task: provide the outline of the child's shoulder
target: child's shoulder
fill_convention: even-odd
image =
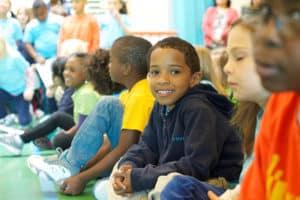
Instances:
[[[189,90],[185,96],[180,100],[180,104],[183,109],[193,112],[194,111],[200,111],[204,112],[207,111],[216,112],[214,111],[225,113],[229,115],[231,112],[233,105],[225,96],[218,94],[216,90],[211,87],[211,86],[203,84],[200,84]]]

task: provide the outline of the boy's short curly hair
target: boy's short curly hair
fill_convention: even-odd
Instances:
[[[90,59],[90,63],[87,68],[88,78],[94,86],[96,91],[104,95],[109,95],[120,92],[121,90],[125,88],[126,87],[122,85],[111,80],[109,72],[109,68],[108,66],[110,61],[109,52],[109,51],[102,49],[98,49],[91,55]]]
[[[147,40],[143,38],[134,36],[124,36],[119,38],[118,38],[114,43],[111,49],[113,53],[122,64],[130,64],[136,71],[142,75],[146,76],[148,72],[147,63],[146,57],[149,49],[151,48],[152,44]]]
[[[195,49],[191,44],[184,40],[177,37],[168,37],[159,41],[149,50],[147,58],[148,66],[150,66],[150,58],[151,54],[155,49],[160,48],[168,48],[175,49],[179,51],[184,54],[185,63],[186,63],[191,70],[192,73],[199,72],[200,70],[199,58]]]

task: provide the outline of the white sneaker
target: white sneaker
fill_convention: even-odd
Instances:
[[[47,164],[46,158],[36,155],[31,155],[27,160],[28,167],[30,168],[32,172],[38,175],[41,173],[44,173],[47,177],[49,179],[55,182],[56,184],[61,185],[64,179],[65,179],[71,176],[71,172],[65,167],[59,163],[59,159],[55,164],[54,162],[50,164],[48,162]]]
[[[0,145],[4,146],[6,149],[13,153],[17,155],[21,155],[23,147],[23,145],[24,145],[22,141],[18,135],[4,134],[0,134]]]

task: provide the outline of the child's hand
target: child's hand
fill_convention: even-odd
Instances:
[[[32,100],[34,95],[34,91],[30,89],[26,89],[23,94],[23,98],[27,101],[31,101]]]
[[[54,85],[52,85],[46,88],[46,96],[49,98],[55,97],[54,96],[56,88],[56,86]]]
[[[84,189],[86,185],[86,182],[82,181],[79,177],[78,175],[77,175],[64,180],[64,181],[60,187],[60,191],[65,194],[72,195],[77,195],[83,192]]]
[[[131,179],[131,174],[132,166],[130,165],[122,165],[119,169],[118,171],[113,174],[113,181],[112,185],[114,190],[117,195],[125,196],[129,196],[132,194]]]
[[[121,19],[121,17],[119,11],[117,9],[113,9],[112,11],[111,9],[111,13],[114,18],[118,21],[122,20]]]
[[[211,191],[209,191],[208,194],[209,199],[212,200],[221,200],[216,194]]]
[[[46,60],[44,57],[39,56],[38,55],[35,59],[36,62],[40,64],[45,64]]]
[[[233,189],[227,189],[221,196],[217,196],[216,194],[211,191],[208,192],[208,196],[210,199],[211,200],[237,200],[240,192],[240,185],[238,185]]]

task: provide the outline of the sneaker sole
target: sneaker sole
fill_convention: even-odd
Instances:
[[[4,143],[0,142],[0,145],[4,147],[10,152],[16,155],[20,156],[22,154],[22,150],[18,149],[6,144],[7,143]]]
[[[43,158],[39,156],[34,155],[30,156],[27,160],[27,164],[31,171],[35,174],[39,176],[40,176],[41,172],[42,173],[47,177],[47,179],[53,182],[59,186],[63,183],[64,179],[56,180],[46,171],[42,169],[43,167],[40,168],[34,165],[33,166],[31,162],[29,161],[33,159],[39,159],[42,163],[44,158]]]

